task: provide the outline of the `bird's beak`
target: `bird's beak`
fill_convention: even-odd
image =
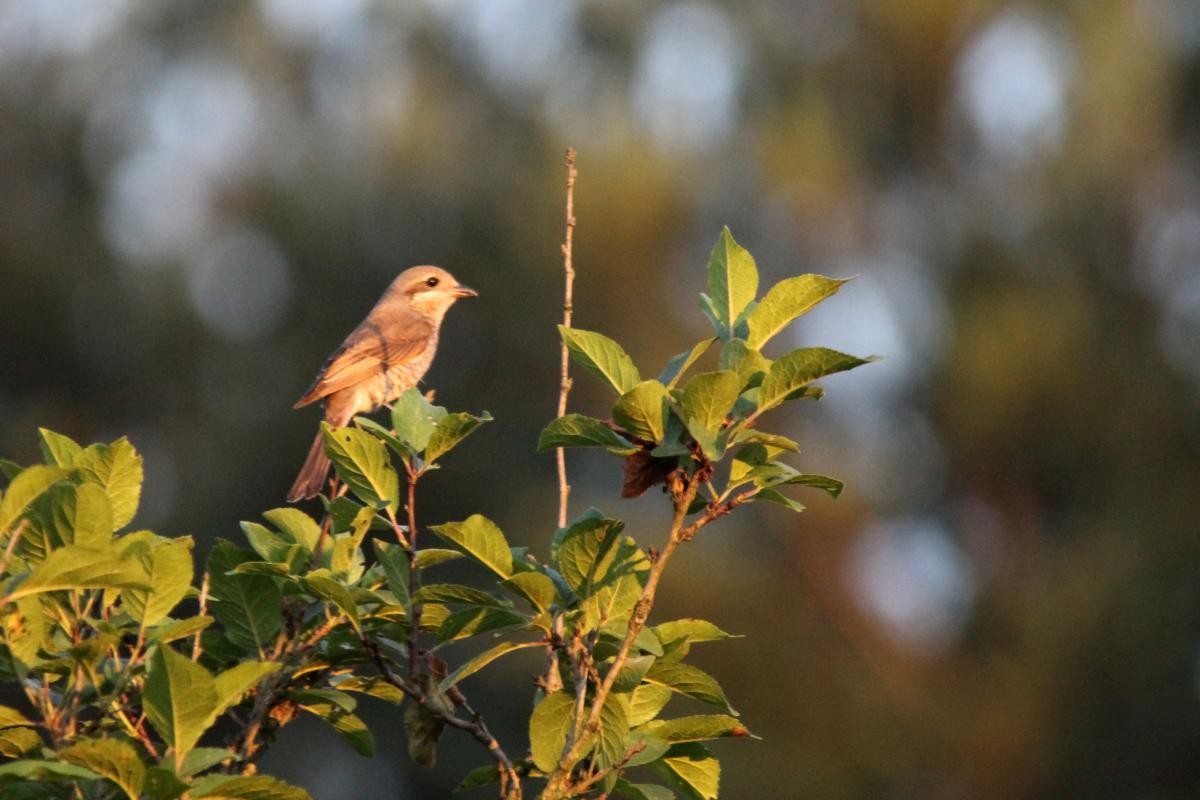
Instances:
[[[463,285],[457,285],[452,293],[459,297],[478,297],[478,291]]]

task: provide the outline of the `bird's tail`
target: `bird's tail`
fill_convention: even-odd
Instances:
[[[325,481],[330,465],[330,459],[325,455],[323,434],[318,432],[311,447],[305,462],[287,496],[288,502],[297,502],[314,497],[319,494]]]

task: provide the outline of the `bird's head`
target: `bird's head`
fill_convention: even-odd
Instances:
[[[476,291],[459,283],[448,271],[435,266],[418,266],[409,269],[400,274],[393,283],[392,292],[403,298],[410,308],[425,316],[440,319],[449,307],[460,298],[478,296]]]

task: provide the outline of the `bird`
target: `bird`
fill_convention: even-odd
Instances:
[[[417,385],[432,364],[444,315],[459,298],[479,296],[475,290],[460,284],[447,270],[427,265],[409,268],[396,277],[366,317],[328,358],[311,385],[294,405],[295,410],[323,399],[325,422],[334,427],[344,427],[358,414],[372,412],[383,405],[393,402],[405,391]],[[305,500],[318,495],[329,471],[330,461],[325,453],[323,435],[318,431],[305,462],[287,496],[290,503]]]

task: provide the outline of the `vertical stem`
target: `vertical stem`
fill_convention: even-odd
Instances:
[[[207,602],[210,585],[210,574],[206,569],[203,576],[199,599],[199,615],[204,616],[207,612]],[[193,644],[192,661],[197,662],[201,653],[201,635],[202,631],[198,630],[194,635]]]
[[[419,575],[416,563],[417,545],[417,528],[415,512],[415,491],[417,476],[410,467],[407,473],[408,482],[407,511],[409,532],[407,539],[407,550],[409,569],[409,592],[411,611],[409,645],[409,679],[415,681],[417,677],[419,633],[422,610],[420,604],[411,599],[420,587]]]
[[[575,165],[575,152],[573,148],[567,147],[565,161],[567,169],[566,188],[565,238],[562,247],[564,262],[565,283],[563,313],[563,327],[571,328],[573,310],[573,283],[575,275],[573,264],[573,234],[575,223],[573,204],[574,185],[577,173]],[[567,478],[564,449],[559,447],[556,452],[559,489],[558,527],[565,527],[567,520],[567,507],[570,490]],[[569,376],[569,351],[564,341],[561,351],[561,374],[559,400],[557,411],[559,418],[565,415],[571,383]]]

